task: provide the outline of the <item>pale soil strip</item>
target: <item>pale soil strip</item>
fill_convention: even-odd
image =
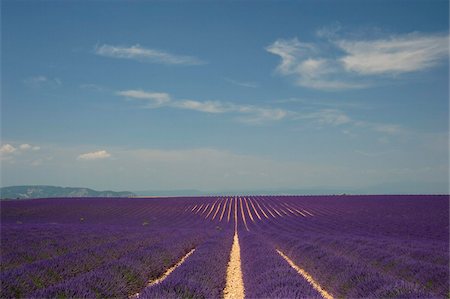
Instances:
[[[252,198],[248,198],[248,200],[250,203],[254,211],[256,216],[257,216],[260,221],[261,219],[261,218],[251,199]]]
[[[235,204],[234,212],[235,226],[235,233],[237,230],[237,219],[238,215],[237,208],[237,197],[235,197],[235,202],[234,200]]]
[[[244,196],[244,199],[248,213],[249,213],[249,216],[252,222],[255,222],[251,212],[246,198]]]
[[[217,215],[219,210],[220,210],[220,207],[223,201],[223,198],[219,203],[215,212],[212,218],[212,220],[214,220],[216,216]]]
[[[303,211],[312,216],[314,216],[314,214],[313,214],[308,211],[304,209],[303,210]]]
[[[290,216],[290,214],[283,209],[285,208],[281,206],[280,208],[279,206],[279,210],[287,216]]]
[[[276,217],[266,205],[267,204],[263,203],[262,204],[267,211],[268,211],[270,215],[272,215],[273,218],[277,218]]]
[[[193,211],[197,206],[196,204],[192,209],[191,211]]]
[[[270,214],[275,218],[277,217],[276,215],[272,213],[271,209],[273,209],[269,204],[269,202],[265,199],[263,199],[264,202],[262,203],[263,205]]]
[[[233,200],[233,198],[230,198],[230,200],[228,214],[227,222],[228,222],[230,221],[231,211]]]
[[[303,217],[307,217],[308,216],[299,210],[295,208],[294,209],[294,210],[301,214]]]
[[[219,221],[221,222],[226,208],[228,200],[228,198],[226,198],[225,203],[223,207],[223,208]]]
[[[305,217],[307,216],[300,211],[294,206],[290,204],[287,204],[286,202],[286,206],[290,207],[292,209],[296,212]]]
[[[246,218],[244,212],[242,201],[242,198],[239,198],[240,202],[240,206],[241,210],[242,218],[247,231],[249,231],[249,229],[247,225]]]
[[[204,204],[201,204],[199,208],[196,210],[195,214],[196,214],[200,211]]]
[[[289,216],[289,212],[288,214],[284,209],[284,208],[280,203],[276,203],[276,205],[274,202],[274,206],[278,208],[279,212],[280,211],[287,216]]]
[[[216,204],[219,199],[217,199],[213,204],[210,210],[206,216],[205,219],[209,218],[208,217],[212,212]]]
[[[154,280],[149,281],[146,287],[150,287],[156,284],[158,284],[165,280],[174,270],[183,264],[188,257],[194,253],[195,249],[194,247],[191,251],[190,251],[178,261],[175,265],[171,267],[160,277]],[[137,293],[133,295],[128,298],[139,298],[140,294],[141,293]]]
[[[274,211],[275,212],[281,217],[283,217],[280,212],[276,211],[278,210],[276,209],[271,205],[268,204]]]
[[[290,266],[294,269],[306,280],[311,284],[314,289],[318,291],[321,296],[326,299],[333,299],[333,296],[324,290],[307,272],[298,266],[288,257],[282,252],[280,250],[276,249],[277,252],[288,262]]]
[[[205,207],[201,213],[203,215],[208,208],[210,204],[208,203]]]
[[[236,230],[234,236],[233,244],[231,249],[230,258],[227,269],[226,284],[225,288],[223,292],[224,296],[224,299],[244,299],[245,294],[242,271],[241,270],[241,266],[240,249],[238,235]]]
[[[267,219],[269,219],[268,215],[267,215],[261,207],[258,201],[256,199],[255,201],[256,203],[262,213],[266,218]]]
[[[284,205],[285,207],[289,212],[295,216],[299,216],[289,207],[290,206]]]
[[[285,203],[283,204],[288,211],[295,216],[299,216]]]

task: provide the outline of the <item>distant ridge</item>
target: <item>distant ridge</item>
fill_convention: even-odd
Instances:
[[[35,185],[26,185],[22,186],[12,186],[4,187],[0,188],[0,199],[25,199],[38,198],[61,197],[132,197],[136,195],[132,192],[124,191],[119,192],[111,191],[97,191],[92,189],[79,187],[61,187],[57,186]]]

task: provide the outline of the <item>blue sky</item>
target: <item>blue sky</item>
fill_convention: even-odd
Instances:
[[[448,191],[448,1],[354,1],[214,2],[69,2],[2,1],[2,136],[1,141],[2,185],[37,184],[76,186],[118,190],[184,189],[221,190],[331,188],[362,191],[371,188],[377,192],[443,193]]]

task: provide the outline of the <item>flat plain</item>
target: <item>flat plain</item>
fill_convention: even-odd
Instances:
[[[449,196],[411,195],[360,196],[354,195],[324,196],[257,196],[232,195],[215,197],[127,198],[59,198],[1,202],[1,298],[287,298],[446,298],[449,294]]]

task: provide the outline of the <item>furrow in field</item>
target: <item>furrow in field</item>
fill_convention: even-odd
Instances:
[[[275,213],[276,213],[281,217],[283,217],[281,213],[275,208],[270,204],[268,204],[272,209]]]
[[[262,219],[259,214],[253,203],[254,202],[250,199],[252,198],[248,198],[249,201],[255,213],[259,220],[263,220]]]
[[[244,197],[244,199],[248,213],[250,218],[253,223],[255,222],[249,207],[247,199]]]
[[[269,213],[273,218],[276,218],[275,214],[273,214],[271,210],[267,205],[266,207],[266,203],[261,203],[263,206]]]
[[[223,293],[224,295],[224,299],[240,299],[245,297],[245,294],[241,264],[240,248],[239,241],[237,231],[235,231],[232,248],[231,250],[229,263],[227,269],[226,281],[226,285]]]
[[[235,227],[235,231],[237,231],[237,222],[238,218],[237,205],[237,197],[233,198],[235,199],[234,202],[235,203],[234,208],[234,213]]]
[[[195,249],[194,247],[192,250],[188,252],[185,256],[182,257],[180,261],[175,264],[175,265],[171,267],[160,277],[154,280],[148,282],[147,286],[145,287],[150,287],[154,285],[158,284],[164,281],[173,271],[184,263],[188,257],[194,253]],[[140,293],[137,293],[131,296],[129,297],[131,298],[138,298],[140,297]]]
[[[226,208],[228,202],[228,198],[226,198],[222,211],[219,221],[221,222],[223,218]]]
[[[264,216],[265,216],[266,219],[269,219],[268,215],[267,215],[263,209],[261,207],[258,201],[258,200],[255,199],[255,202]]]
[[[217,208],[212,218],[212,220],[214,220],[216,216],[217,215],[219,210],[220,210],[221,205],[223,201],[223,199],[220,199],[222,200],[218,203]]]
[[[288,211],[295,216],[298,216],[298,214],[297,214],[285,203],[283,204]]]
[[[204,204],[201,204],[198,208],[195,213],[196,214],[200,211]]]
[[[228,213],[227,222],[231,221],[230,220],[232,206],[233,202],[233,198],[230,198],[230,200],[228,208]]]
[[[242,199],[243,198],[239,197],[239,202],[241,210],[242,217],[246,230],[249,231],[249,229],[247,225],[246,218],[244,212],[243,206]]]
[[[274,218],[278,217],[277,215],[281,216],[280,214],[276,212],[272,205],[270,203],[269,199],[264,197],[262,198],[264,207],[265,207]]]
[[[305,214],[298,209],[291,205],[285,204],[288,206],[300,215],[304,217],[306,217],[306,214]]]
[[[314,214],[304,209],[303,210],[303,211],[311,216],[314,216]]]
[[[291,267],[295,269],[298,273],[312,285],[314,289],[315,289],[320,293],[323,298],[328,299],[333,299],[333,296],[324,290],[307,272],[298,266],[287,256],[284,253],[277,249],[276,251],[288,262]]]
[[[211,207],[210,211],[208,212],[205,218],[206,219],[207,219],[214,209],[214,208],[216,204],[219,199],[219,197],[213,204]]]
[[[201,214],[202,216],[208,208],[210,204],[209,202],[202,211]]]

